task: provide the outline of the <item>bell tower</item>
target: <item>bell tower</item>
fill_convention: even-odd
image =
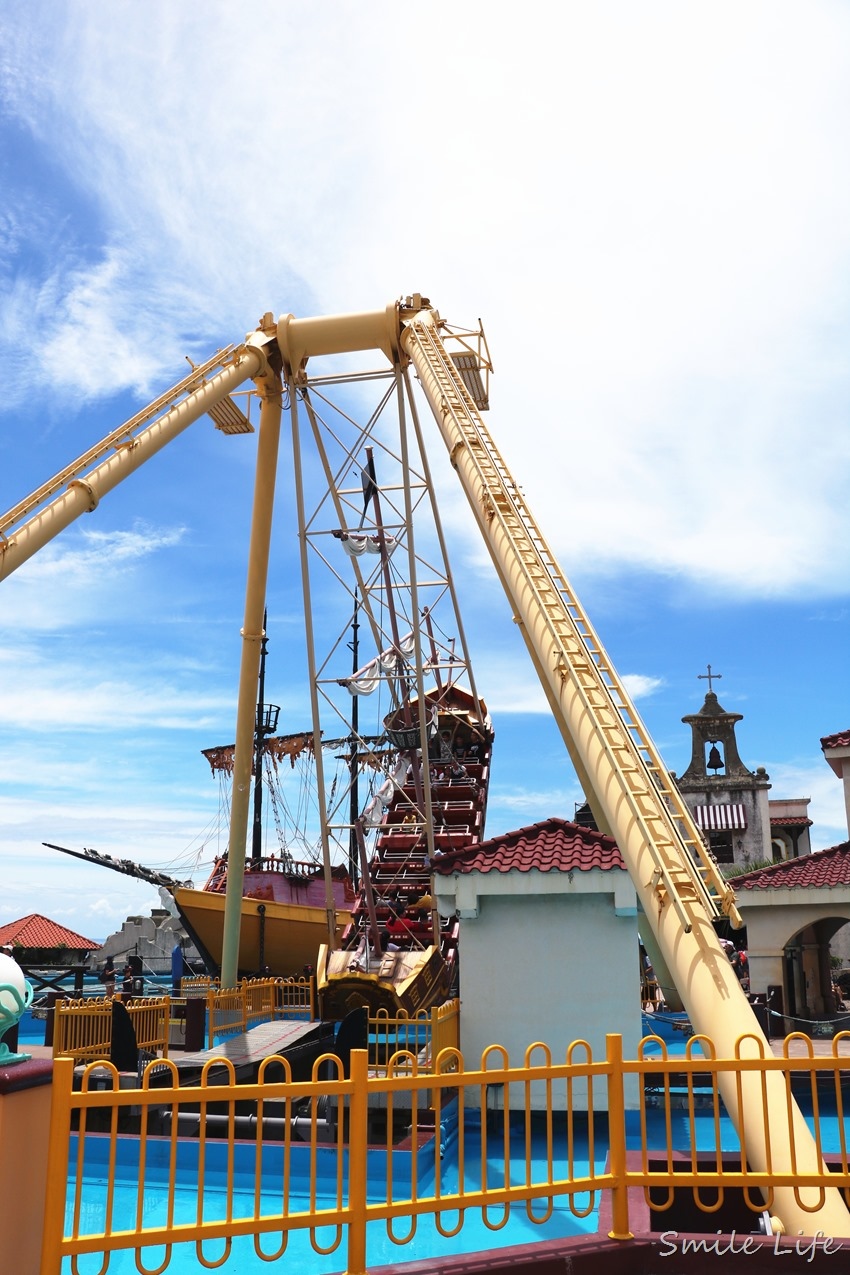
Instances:
[[[708,666],[708,673],[698,675],[699,680],[708,680],[709,688],[700,712],[682,717],[683,723],[691,727],[692,746],[690,763],[677,784],[718,862],[747,868],[771,858],[770,820],[768,799],[769,777],[763,767],[751,772],[740,759],[735,728],[743,718],[741,714],[726,712],[719,703],[711,683],[722,678]]]

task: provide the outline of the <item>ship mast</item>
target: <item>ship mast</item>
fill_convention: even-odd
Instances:
[[[259,866],[262,856],[262,805],[263,763],[266,737],[274,734],[277,729],[280,706],[264,703],[265,668],[268,642],[267,633],[267,610],[264,609],[263,631],[261,645],[254,749],[255,759],[255,767],[251,861],[254,866]]]
[[[359,865],[360,851],[357,830],[357,823],[360,815],[359,804],[358,765],[359,739],[359,710],[358,699],[356,695],[352,698],[351,719],[351,731],[349,737],[349,771],[350,783],[349,806],[350,829],[349,834],[349,873],[355,890],[360,882]],[[358,612],[359,605],[357,589],[355,587],[352,621],[352,639],[349,645],[352,652],[352,675],[356,674],[359,664],[359,650],[358,633],[359,629]]]

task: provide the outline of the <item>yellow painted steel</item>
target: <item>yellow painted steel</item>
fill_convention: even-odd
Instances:
[[[532,660],[600,828],[616,838],[655,939],[698,1032],[715,1042],[718,1085],[745,1147],[748,1165],[742,1175],[753,1190],[769,1186],[787,1231],[850,1236],[850,1215],[825,1171],[816,1138],[810,1134],[777,1069],[763,1055],[768,1046],[715,935],[711,920],[721,913],[740,924],[733,893],[716,866],[588,620],[494,444],[444,342],[441,322],[426,300],[417,295],[381,311],[317,319],[267,318],[222,371],[131,437],[117,439],[114,453],[88,474],[74,467],[67,490],[12,532],[8,518],[0,527],[0,578],[8,574],[243,380],[254,377],[264,401],[250,554],[243,633],[222,983],[234,987],[256,690],[281,402],[280,378],[266,357],[279,351],[290,385],[302,384],[306,360],[315,355],[377,348],[393,363],[413,362],[518,623]],[[753,1056],[727,1067],[742,1039]],[[87,1101],[96,1107],[119,1096],[87,1094]],[[32,500],[46,499],[55,488],[48,484]],[[406,1083],[418,1080],[415,1059]],[[389,1075],[381,1083],[401,1083]]]
[[[98,1064],[88,1065],[76,1092],[72,1059],[57,1058],[54,1074],[42,1275],[57,1275],[63,1256],[167,1245],[166,1268],[176,1243],[191,1243],[210,1261],[209,1243],[249,1235],[267,1258],[282,1255],[289,1232],[306,1229],[315,1252],[332,1253],[346,1242],[349,1272],[367,1270],[366,1234],[369,1223],[384,1222],[393,1241],[403,1246],[413,1238],[417,1218],[432,1214],[437,1231],[448,1239],[460,1232],[469,1210],[478,1210],[485,1227],[499,1231],[512,1208],[522,1208],[532,1226],[547,1222],[556,1200],[579,1219],[594,1211],[602,1191],[612,1194],[612,1236],[626,1240],[631,1233],[629,1192],[643,1190],[659,1231],[676,1192],[689,1191],[713,1238],[725,1192],[742,1191],[755,1221],[766,1205],[773,1211],[782,1191],[793,1194],[805,1210],[810,1197],[838,1188],[850,1193],[850,1160],[846,1139],[832,1169],[778,1166],[769,1154],[767,1168],[753,1169],[744,1143],[739,1164],[729,1165],[722,1153],[720,1091],[725,1076],[738,1086],[750,1075],[767,1111],[766,1079],[777,1076],[786,1096],[781,1109],[771,1113],[770,1138],[796,1147],[791,1095],[792,1079],[809,1076],[813,1095],[831,1094],[841,1129],[845,1114],[841,1080],[848,1070],[848,1032],[824,1055],[796,1057],[753,1056],[746,1037],[735,1042],[732,1057],[715,1057],[711,1041],[693,1038],[686,1056],[669,1056],[659,1038],[650,1038],[658,1052],[650,1053],[645,1040],[634,1059],[623,1059],[621,1036],[609,1036],[605,1058],[595,1061],[586,1042],[573,1042],[564,1061],[554,1060],[545,1044],[530,1045],[520,1066],[512,1066],[504,1048],[491,1045],[473,1071],[456,1051],[444,1050],[427,1073],[407,1054],[390,1061],[386,1075],[370,1075],[366,1051],[353,1051],[349,1078],[343,1078],[335,1058],[318,1059],[311,1081],[293,1082],[285,1059],[263,1062],[257,1083],[237,1085],[228,1060],[206,1065],[199,1085],[179,1087],[176,1066],[168,1060],[148,1065],[138,1089],[120,1091],[114,1067],[112,1092],[88,1087]],[[178,1113],[182,1107],[203,1114],[198,1137],[198,1186],[206,1180],[208,1151],[214,1140],[225,1148],[225,1203],[207,1206],[200,1188],[194,1221],[176,1221]],[[269,1103],[287,1114],[277,1146],[283,1161],[272,1182],[263,1175],[263,1142],[259,1137],[242,1144],[255,1163],[253,1206],[235,1208],[236,1114],[254,1107],[259,1123]],[[692,1126],[698,1105],[711,1113],[698,1150],[692,1135],[690,1151],[645,1150],[648,1104],[658,1107],[668,1132],[677,1114]],[[133,1111],[140,1111],[137,1204],[119,1213],[114,1207],[118,1139]],[[105,1174],[101,1156],[91,1171],[104,1179],[105,1224],[95,1227],[85,1198],[87,1131],[96,1119],[100,1146],[108,1136]],[[385,1199],[369,1201],[366,1150],[379,1144],[367,1125],[370,1107],[387,1110]],[[156,1179],[156,1194],[165,1196],[163,1216],[150,1220],[142,1211],[151,1185],[145,1170],[154,1139],[162,1165],[163,1133],[147,1133],[155,1113],[171,1112],[164,1175]],[[643,1155],[633,1168],[626,1160],[626,1114],[622,1097],[627,1076],[639,1078]],[[449,1104],[457,1103],[458,1131],[451,1155],[457,1186],[448,1191],[443,1178],[440,1129]],[[496,1085],[525,1097],[512,1110],[524,1119],[525,1165],[509,1107],[487,1113],[487,1095]],[[585,1155],[573,1106],[552,1099],[580,1082],[588,1089],[587,1146]],[[300,1100],[308,1100],[312,1126],[296,1165],[290,1118]],[[334,1136],[322,1142],[318,1128],[320,1101],[328,1098],[337,1112]],[[544,1117],[545,1154],[539,1148],[540,1112],[532,1112],[531,1091],[543,1085],[550,1099]],[[480,1150],[472,1164],[466,1143],[467,1114],[474,1108]],[[228,1111],[226,1129],[208,1133],[203,1117],[210,1106]],[[607,1113],[609,1164],[605,1169],[605,1147],[593,1142],[594,1119]],[[432,1140],[427,1192],[420,1187],[427,1138]],[[80,1134],[73,1166],[68,1159],[75,1116]],[[73,1178],[67,1233],[63,1225],[69,1169]],[[398,1150],[412,1150],[408,1173],[400,1173]],[[814,1138],[821,1143],[819,1104],[813,1101]],[[294,1206],[290,1190],[309,1201],[307,1208]],[[603,1084],[607,1095],[598,1109],[593,1096]],[[817,1217],[815,1212],[802,1233],[814,1236]],[[331,1063],[332,1076],[319,1079],[324,1061]],[[684,1092],[673,1090],[686,1077]]]
[[[314,975],[308,978],[302,977],[274,980],[274,1017],[279,1018],[316,1018],[316,984]]]
[[[70,1057],[79,1062],[109,1059],[112,1039],[112,999],[89,999],[57,1001],[54,1010],[54,1029],[53,1058]],[[163,997],[128,999],[125,1003],[135,1034],[136,1044],[141,1051],[167,1056],[169,1043],[169,1024],[171,1012],[171,997]]]
[[[248,825],[253,786],[254,747],[256,724],[256,699],[259,676],[277,466],[283,399],[283,386],[278,370],[265,361],[254,381],[261,401],[260,423],[249,547],[236,723],[225,907],[222,944],[221,981],[223,987],[233,987],[237,984],[240,928]],[[271,327],[271,316],[266,316],[267,326]]]
[[[382,1007],[369,1016],[369,1065],[371,1074],[387,1074],[392,1060],[396,1075],[402,1065],[412,1069],[415,1063],[419,1071],[433,1070],[438,1056],[448,1051],[458,1052],[459,1045],[460,1000],[453,999],[436,1006],[409,1014],[405,1009],[392,1013]]]
[[[733,893],[708,853],[689,813],[603,648],[492,439],[442,339],[438,315],[425,309],[405,321],[400,344],[415,368],[496,569],[600,828],[615,837],[653,933],[696,1030],[712,1037],[723,1055],[738,1037],[748,1033],[761,1049],[767,1042],[711,925],[719,911],[740,925]],[[748,1075],[736,1086],[724,1083],[723,1098],[755,1168],[766,1168],[769,1144],[772,1161],[790,1171],[792,1158],[814,1172],[822,1165],[818,1151],[795,1104],[793,1129],[784,1145],[769,1137],[768,1124],[785,1102],[781,1084],[768,1074],[766,1111]],[[850,1236],[850,1214],[837,1191],[828,1191],[815,1210],[794,1191],[777,1187],[777,1208],[787,1231],[815,1227],[835,1236]]]
[[[349,1119],[350,1123],[349,1172],[351,1184],[355,1185],[355,1190],[350,1192],[351,1202],[347,1255],[347,1275],[366,1275],[366,1231],[368,1216],[368,1061],[366,1050],[356,1050],[351,1055],[351,1075],[353,1090]]]
[[[207,976],[195,976],[188,978],[182,978],[180,984],[180,994],[182,999],[193,999],[199,997],[206,997],[210,991],[218,988],[220,980]]]
[[[127,448],[135,444],[136,433],[162,412],[173,408],[183,395],[189,396],[203,385],[209,375],[232,364],[240,352],[237,347],[231,346],[220,350],[203,364],[193,367],[192,372],[106,436],[20,502],[0,518],[0,533],[6,533],[20,521],[52,497],[62,487],[84,472],[112,449]]]
[[[244,345],[227,354],[227,365],[207,382],[201,384],[151,423],[134,433],[136,423],[149,418],[150,408],[128,422],[13,509],[0,522],[0,580],[9,575],[82,514],[93,510],[105,495],[246,379],[257,374],[265,365],[264,347],[270,339],[260,334],[251,334]],[[19,526],[14,527],[18,520],[51,495],[67,479],[67,489]],[[155,404],[163,406],[188,388],[185,380]],[[105,448],[114,448],[111,454],[91,471],[84,473],[87,464],[102,455]],[[200,372],[196,371],[187,381],[196,384]]]
[[[215,988],[207,994],[207,1010],[206,1017],[208,1036],[208,1048],[212,1050],[216,1037],[247,1031],[247,1004],[243,986]]]
[[[138,1050],[144,1054],[158,1053],[167,1058],[169,1045],[169,1030],[171,1014],[171,999],[168,995],[161,997],[150,997],[131,1000],[127,1003],[128,1014],[134,1029]]]
[[[460,1047],[460,1000],[454,999],[434,1007],[430,1010],[431,1028],[431,1043],[428,1061],[430,1068],[434,1069],[438,1058],[442,1055],[447,1058],[457,1055]]]
[[[628,1221],[628,1201],[625,1123],[625,1098],[623,1080],[623,1069],[622,1036],[609,1034],[606,1039],[608,1063],[610,1068],[607,1098],[609,1117],[609,1128],[612,1132],[609,1148],[609,1167],[613,1179],[612,1190],[612,1227],[608,1238],[626,1240],[633,1238]]]
[[[307,318],[295,318],[291,313],[280,317],[277,327],[277,339],[288,375],[298,382],[303,381],[303,368],[310,357],[367,350],[382,350],[391,364],[397,361],[399,332],[398,307],[391,303],[384,310]]]
[[[258,1023],[291,1018],[313,1019],[315,1006],[315,980],[302,978],[292,979],[243,979],[237,988],[220,988],[211,984],[206,993],[209,1048],[213,1048],[215,1038],[228,1034],[247,1031]]]
[[[68,1056],[77,1060],[109,1057],[111,1045],[112,999],[59,1000],[54,1007],[53,1057]]]
[[[43,1220],[42,1253],[40,1275],[54,1275],[61,1269],[61,1257],[65,1242],[65,1208],[69,1169],[74,1063],[72,1058],[56,1058],[53,1065],[47,1181]]]

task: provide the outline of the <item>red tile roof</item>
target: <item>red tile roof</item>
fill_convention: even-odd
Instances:
[[[451,873],[529,871],[556,871],[625,870],[624,861],[613,839],[596,831],[559,818],[551,818],[467,848],[437,857],[432,863],[432,871],[442,876]]]
[[[0,945],[10,944],[30,949],[51,949],[63,946],[74,950],[87,951],[97,950],[102,946],[100,942],[88,939],[39,914],[31,914],[23,918],[0,926]]]
[[[850,886],[850,840],[833,847],[749,872],[732,879],[731,883],[736,891],[762,889],[832,888]]]
[[[796,826],[812,826],[813,821],[807,817],[803,816],[789,816],[785,817],[779,816],[772,816],[770,819],[771,826],[783,827]]]
[[[821,738],[820,742],[822,750],[850,747],[850,730],[846,730],[835,734]]]

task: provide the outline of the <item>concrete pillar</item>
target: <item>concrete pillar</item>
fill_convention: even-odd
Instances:
[[[801,946],[801,960],[803,976],[805,1001],[805,1012],[798,1005],[798,1013],[803,1017],[810,1019],[816,1014],[823,1012],[822,1002],[820,994],[819,946],[817,943],[805,942]]]
[[[2,1238],[4,1269],[24,1275],[39,1272],[46,1188],[53,1064],[50,1059],[34,1059],[0,1069],[0,1200],[11,1207],[3,1207]]]
[[[750,992],[755,995],[765,995],[768,986],[773,985],[784,986],[784,949],[762,950],[754,953],[753,948],[748,948],[748,955],[750,974]]]

